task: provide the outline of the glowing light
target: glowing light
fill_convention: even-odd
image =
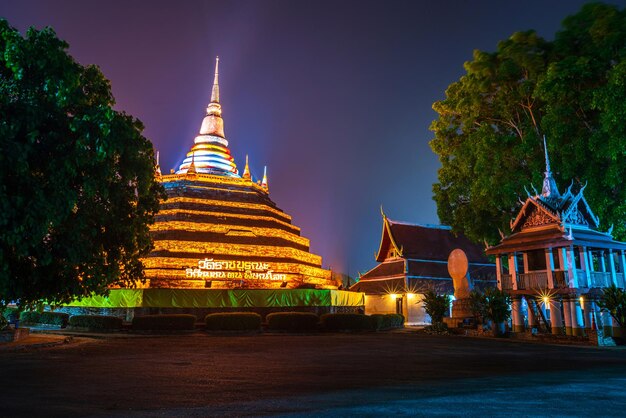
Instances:
[[[407,298],[410,299],[414,298],[415,296],[415,294],[413,293],[407,293]]]
[[[544,305],[550,304],[549,303],[549,299],[550,301],[549,297],[545,296],[542,298]]]
[[[579,301],[582,306],[584,302],[583,296],[580,296]]]
[[[401,297],[401,295],[395,294],[390,294],[390,298],[393,300],[397,299],[397,298]]]

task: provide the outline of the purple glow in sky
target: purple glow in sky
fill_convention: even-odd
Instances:
[[[585,1],[573,0],[534,1],[291,1],[53,1],[3,0],[0,4],[0,15],[16,28],[52,26],[70,45],[70,53],[82,64],[97,64],[111,82],[118,109],[131,113],[145,124],[145,134],[160,152],[162,171],[179,166],[200,126],[210,95],[215,55],[220,55],[220,89],[226,136],[241,171],[248,153],[253,174],[259,177],[267,164],[271,198],[302,228],[302,234],[311,240],[311,251],[323,256],[324,266],[353,275],[373,267],[381,229],[380,205],[391,219],[420,223],[438,223],[431,190],[440,163],[427,144],[433,138],[428,126],[436,116],[431,103],[443,98],[446,87],[463,75],[463,63],[471,59],[473,49],[495,50],[497,42],[520,30],[535,29],[540,35],[551,39],[563,18],[578,11]]]

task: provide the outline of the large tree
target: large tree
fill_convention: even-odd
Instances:
[[[588,182],[585,195],[606,228],[615,223],[614,235],[624,240],[626,235],[626,137],[626,11],[604,4],[591,4],[583,7],[580,12],[564,20],[562,29],[556,34],[554,41],[546,41],[532,31],[515,33],[508,39],[499,43],[495,52],[474,51],[473,61],[465,63],[466,74],[447,88],[445,99],[432,105],[440,116],[430,126],[436,137],[431,141],[431,148],[439,156],[442,166],[433,189],[440,220],[480,243],[485,239],[493,243],[499,238],[498,230],[507,231],[510,219],[519,211],[519,200],[526,198],[525,187],[530,189],[531,184],[540,186],[544,168],[542,136],[546,135],[554,174],[561,188],[568,187],[572,178],[579,186]]]
[[[96,66],[81,66],[67,52],[68,45],[57,38],[52,29],[37,30],[29,29],[24,37],[5,21],[0,19],[0,304],[15,301],[25,307],[46,300],[50,304],[67,302],[76,297],[105,292],[109,285],[131,285],[144,277],[140,258],[151,249],[149,226],[157,210],[162,188],[154,179],[153,145],[141,134],[143,127],[137,119],[112,109],[114,102],[108,82]]]

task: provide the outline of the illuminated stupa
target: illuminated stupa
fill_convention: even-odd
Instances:
[[[285,213],[270,199],[266,171],[261,181],[255,182],[251,175],[247,159],[243,174],[240,175],[229,149],[225,135],[220,103],[218,77],[219,58],[216,62],[215,74],[210,103],[198,134],[190,151],[175,173],[162,176],[157,159],[157,175],[165,188],[168,199],[162,203],[161,209],[151,230],[155,249],[143,260],[149,288],[211,288],[226,289],[249,288],[316,288],[337,289],[337,283],[331,279],[331,271],[321,268],[321,257],[309,252],[309,240],[301,236],[299,228],[291,224],[291,217]]]

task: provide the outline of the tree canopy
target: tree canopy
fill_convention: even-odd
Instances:
[[[44,300],[51,304],[67,302],[76,297],[105,292],[109,285],[131,285],[144,277],[140,260],[151,248],[149,228],[162,196],[162,186],[155,180],[152,144],[141,134],[143,127],[140,121],[115,109],[109,83],[96,66],[81,66],[67,52],[68,44],[58,39],[52,29],[35,30],[30,28],[24,37],[5,21],[0,19],[0,305],[12,301],[25,306]]]
[[[585,196],[605,229],[614,224],[614,236],[619,239],[626,239],[626,132],[626,10],[603,4],[588,4],[576,14],[566,18],[553,41],[545,40],[532,31],[514,33],[510,38],[499,43],[495,52],[474,51],[473,60],[464,64],[465,74],[446,89],[446,98],[432,105],[439,117],[430,126],[436,137],[429,144],[442,163],[433,190],[440,220],[479,243],[485,240],[494,243],[499,239],[498,230],[508,231],[510,219],[517,215],[519,200],[527,198],[523,187],[541,186],[545,164],[542,137],[546,134],[553,175],[562,190],[573,180],[580,187],[586,183]]]

